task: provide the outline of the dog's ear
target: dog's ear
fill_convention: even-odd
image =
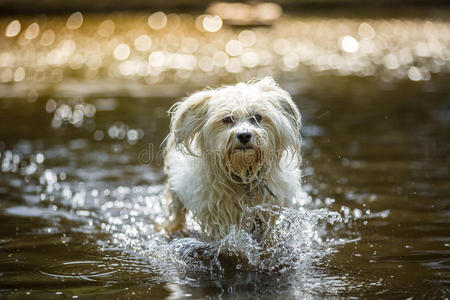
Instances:
[[[270,92],[277,100],[282,112],[288,119],[294,127],[299,132],[301,128],[301,116],[299,111],[297,107],[293,101],[289,93],[283,89],[279,87],[279,85],[274,81],[272,77],[266,77],[256,82],[256,86],[263,91]]]
[[[192,144],[194,141],[200,130],[206,122],[207,106],[205,104],[212,96],[212,91],[205,90],[203,91],[197,92],[186,98],[182,101],[177,103],[170,108],[169,113],[171,116],[171,123],[170,127],[173,140],[176,146],[182,145],[185,149],[180,150],[185,150],[192,155],[198,155],[198,153],[194,153],[192,149]]]
[[[281,130],[280,134],[284,137],[280,140],[287,142],[284,145],[285,149],[290,149],[292,161],[296,161],[299,166],[301,163],[301,137],[300,133],[301,125],[301,116],[299,111],[288,92],[283,89],[270,77],[266,77],[255,83],[260,90],[270,94],[270,99],[277,109],[284,115],[291,130]]]

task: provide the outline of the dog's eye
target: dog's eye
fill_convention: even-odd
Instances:
[[[261,119],[262,121],[262,116],[258,114],[256,114],[250,119],[251,123],[255,124],[260,123]]]
[[[224,124],[230,124],[234,123],[234,119],[230,116],[227,116],[222,119],[222,120]]]

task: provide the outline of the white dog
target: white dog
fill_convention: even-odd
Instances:
[[[168,178],[167,188],[170,214],[170,219],[165,224],[165,230],[170,233],[183,229],[185,222],[185,214],[190,212],[193,218],[200,226],[205,239],[213,240],[222,238],[227,235],[233,226],[239,226],[245,209],[262,204],[274,205],[274,207],[291,207],[293,199],[300,193],[301,173],[299,167],[301,160],[300,146],[301,140],[300,131],[301,123],[300,114],[287,91],[280,88],[272,78],[268,77],[262,79],[216,89],[210,89],[197,92],[171,107],[171,122],[166,151],[165,168]],[[253,231],[270,222],[261,214],[254,221]]]

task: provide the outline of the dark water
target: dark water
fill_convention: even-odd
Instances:
[[[168,132],[167,110],[178,99],[197,87],[202,75],[191,74],[183,80],[184,73],[177,74],[179,82],[169,74],[143,82],[135,78],[108,82],[103,79],[113,76],[98,72],[93,78],[76,68],[50,65],[42,74],[59,68],[65,75],[55,82],[33,78],[23,81],[16,68],[11,77],[3,64],[0,106],[0,294],[6,298],[38,297],[43,298],[76,297],[131,298],[139,296],[151,298],[314,298],[327,297],[414,298],[439,299],[448,298],[450,291],[450,240],[449,143],[450,93],[448,69],[448,37],[438,35],[442,48],[440,53],[414,57],[404,67],[391,57],[385,58],[386,69],[373,68],[370,75],[347,64],[312,62],[307,71],[307,63],[280,52],[286,65],[262,70],[263,74],[271,73],[291,92],[303,115],[303,164],[304,208],[297,212],[284,212],[293,225],[284,234],[288,243],[275,247],[266,260],[258,256],[255,245],[238,232],[231,234],[226,240],[208,244],[196,239],[195,232],[189,237],[170,240],[158,233],[156,224],[164,220],[165,213],[162,209],[164,176],[161,166],[159,146]],[[238,261],[216,256],[217,249],[223,248],[255,261],[254,268],[247,268]],[[255,75],[248,70],[230,78],[229,73],[216,72],[207,80],[214,85]],[[422,37],[416,20],[406,21],[417,27],[400,26],[412,36]],[[442,21],[432,21],[432,25],[446,33],[450,26]],[[35,68],[33,59],[23,63],[24,68]],[[300,20],[306,24],[327,20]],[[104,69],[116,63],[108,60]],[[398,21],[386,20],[394,26]],[[267,34],[276,34],[270,28]]]

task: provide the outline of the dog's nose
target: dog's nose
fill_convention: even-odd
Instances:
[[[247,143],[251,140],[252,136],[252,133],[247,131],[245,132],[241,132],[237,133],[237,138],[242,144],[246,144]]]

